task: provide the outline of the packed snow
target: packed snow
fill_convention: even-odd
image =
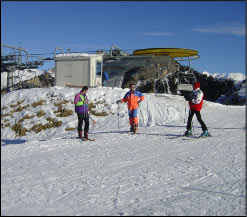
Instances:
[[[90,115],[98,122],[94,125],[90,124],[89,137],[97,140],[84,142],[77,138],[77,117],[75,113],[67,117],[57,117],[58,103],[62,104],[63,108],[69,110],[74,110],[73,100],[75,95],[81,89],[54,87],[52,88],[38,88],[14,91],[1,96],[1,215],[27,215],[55,216],[61,215],[82,216],[178,216],[245,216],[246,207],[245,128],[245,112],[246,106],[227,106],[207,101],[204,102],[201,114],[212,136],[207,138],[189,138],[180,136],[185,132],[188,113],[188,104],[182,96],[165,94],[144,94],[145,99],[141,104],[138,115],[140,123],[139,131],[135,136],[127,133],[129,129],[127,105],[123,103],[118,106],[115,101],[124,96],[128,89],[100,87],[89,89],[88,95],[89,101],[95,105],[94,112],[107,114],[103,116]],[[34,125],[46,125],[49,117],[63,122],[61,126],[47,129],[36,133],[30,130]],[[10,128],[19,121],[23,127],[31,131],[24,136],[19,136]],[[198,137],[202,131],[198,122],[194,116],[193,121],[193,134]],[[42,110],[43,116],[36,116]],[[69,131],[65,129],[74,129]]]

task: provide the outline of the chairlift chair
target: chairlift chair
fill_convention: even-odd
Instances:
[[[179,78],[178,79],[178,84],[177,89],[180,91],[192,91],[193,89],[193,85],[196,80],[194,73],[189,70],[190,71],[180,72],[178,74]]]

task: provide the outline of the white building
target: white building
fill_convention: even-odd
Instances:
[[[103,59],[103,55],[99,54],[95,54],[73,53],[67,53],[63,54],[59,54],[55,56],[55,85],[63,87],[68,87],[97,86],[102,85],[102,75]]]

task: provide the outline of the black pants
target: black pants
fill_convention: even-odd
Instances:
[[[207,128],[205,124],[201,118],[201,116],[200,111],[190,111],[187,124],[187,130],[191,130],[191,125],[192,119],[195,113],[197,118],[197,119],[201,126],[203,131],[207,130]]]
[[[83,121],[85,122],[84,131],[84,132],[88,133],[89,129],[89,117],[88,113],[77,113],[78,117],[78,132],[82,132],[82,129]]]

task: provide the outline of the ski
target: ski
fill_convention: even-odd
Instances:
[[[137,135],[139,133],[126,132],[124,133],[119,133],[122,134],[133,135]]]
[[[87,138],[89,139],[87,139],[83,138],[80,140],[85,141],[97,141],[94,139]]]
[[[183,140],[195,139],[204,138],[208,138],[213,137],[213,136],[209,134],[209,136],[190,136],[186,138],[183,138]]]
[[[210,133],[208,136],[200,136],[192,135],[186,136],[183,134],[175,136],[172,137],[168,137],[168,139],[174,139],[182,137],[183,140],[195,139],[198,138],[196,139],[200,138],[204,138],[213,137],[219,136],[221,135],[216,135],[212,136]]]
[[[171,137],[168,137],[168,139],[174,139],[182,137],[188,138],[192,138],[196,136],[190,135],[191,136],[186,136],[183,134],[180,135],[175,136]]]
[[[132,132],[128,131],[122,131],[118,133],[122,134],[130,134]]]
[[[123,134],[135,135],[139,133],[137,132],[135,132],[135,133],[131,131],[123,131],[118,133]]]

